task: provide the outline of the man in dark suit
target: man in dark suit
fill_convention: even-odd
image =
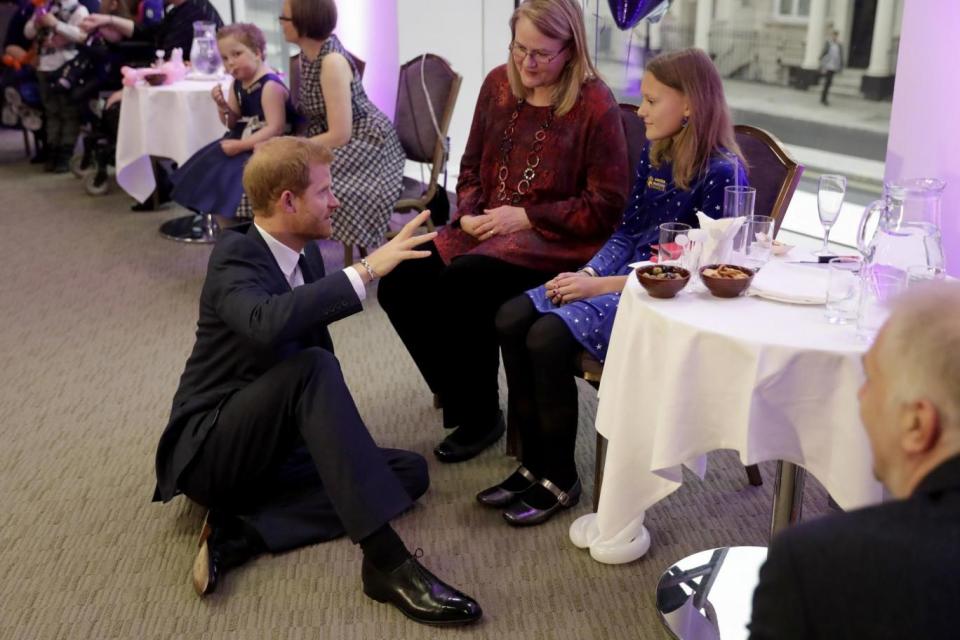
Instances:
[[[866,379],[859,393],[861,417],[871,443],[875,473],[897,500],[844,514],[826,517],[784,531],[773,540],[753,601],[751,639],[828,638],[945,638],[959,635],[953,615],[960,600],[960,322],[960,283],[938,283],[912,290],[900,301],[864,359]]]
[[[195,343],[174,398],[171,416],[157,449],[157,498],[167,502],[179,492],[209,508],[192,577],[199,595],[211,593],[226,571],[265,551],[278,552],[348,534],[363,550],[362,579],[365,594],[379,601],[392,603],[412,619],[437,625],[477,621],[482,612],[475,601],[439,580],[412,557],[389,523],[428,488],[425,460],[415,453],[377,448],[361,419],[335,359],[327,325],[362,310],[366,283],[391,271],[400,262],[429,254],[413,249],[435,235],[412,236],[430,212],[417,216],[396,238],[355,265],[327,276],[314,239],[328,237],[337,201],[331,189],[331,152],[325,147],[300,138],[281,137],[262,144],[245,167],[243,183],[254,211],[254,222],[245,233],[226,231],[211,254],[201,296]]]

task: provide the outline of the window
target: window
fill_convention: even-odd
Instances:
[[[810,9],[810,0],[775,0],[776,12],[778,17],[791,18],[805,18],[809,17]]]

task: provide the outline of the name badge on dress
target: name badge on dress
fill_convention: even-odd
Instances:
[[[657,178],[653,176],[648,176],[646,186],[649,189],[653,189],[662,192],[666,192],[667,188],[667,182],[661,178]]]

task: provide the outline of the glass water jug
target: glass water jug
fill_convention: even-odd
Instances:
[[[198,73],[208,75],[214,75],[219,73],[222,63],[217,44],[215,22],[197,21],[193,23],[194,35],[191,47],[190,61],[194,70]]]
[[[867,206],[861,219],[858,232],[858,245],[868,268],[906,272],[909,267],[919,265],[940,268],[945,266],[940,227],[941,209],[940,202],[945,182],[938,179],[924,178],[885,183],[883,198]]]

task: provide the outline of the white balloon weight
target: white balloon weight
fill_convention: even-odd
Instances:
[[[642,514],[629,523],[615,536],[609,540],[599,541],[600,534],[596,514],[587,514],[574,521],[569,529],[569,536],[574,545],[580,548],[589,548],[591,556],[594,560],[606,564],[623,564],[631,562],[640,558],[648,552],[651,542],[649,533],[643,524],[645,514]]]
[[[597,524],[597,515],[594,513],[589,513],[576,519],[571,525],[569,531],[569,536],[574,545],[581,549],[589,547],[591,543],[599,537],[599,530]]]

